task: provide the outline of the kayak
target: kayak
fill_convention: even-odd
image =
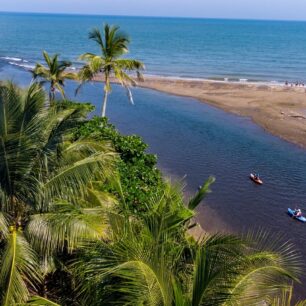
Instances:
[[[256,176],[252,173],[250,175],[250,179],[254,182],[260,185],[264,184],[263,183],[263,181],[254,177]]]
[[[295,219],[302,222],[306,222],[306,218],[303,216],[299,216],[301,217],[294,217],[294,219]],[[294,213],[294,210],[290,208],[288,208],[288,215],[292,217],[293,217]]]

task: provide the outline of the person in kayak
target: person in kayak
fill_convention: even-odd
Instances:
[[[294,212],[293,216],[296,217],[301,217],[302,215],[301,209],[297,209],[297,207],[294,211]]]
[[[259,174],[254,173],[256,174],[254,174],[254,179],[257,180],[259,180]]]

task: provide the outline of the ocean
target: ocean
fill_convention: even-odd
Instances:
[[[229,114],[191,98],[179,97],[147,89],[134,88],[135,106],[128,105],[125,90],[114,84],[107,111],[110,120],[123,134],[139,134],[149,145],[149,151],[158,155],[158,167],[174,181],[184,177],[186,184],[186,196],[192,195],[209,175],[214,175],[217,179],[210,194],[200,208],[198,220],[206,231],[228,231],[237,233],[261,229],[281,236],[292,241],[304,257],[306,253],[305,225],[288,217],[286,208],[298,206],[306,212],[306,150],[300,148],[267,133],[248,119]],[[43,48],[51,53],[60,52],[65,59],[71,59],[76,67],[79,63],[76,59],[81,52],[96,51],[94,44],[87,40],[87,32],[94,26],[108,22],[121,25],[132,36],[131,55],[144,61],[150,74],[195,78],[222,78],[245,79],[268,82],[290,80],[306,80],[306,23],[298,22],[245,21],[215,20],[85,16],[21,14],[0,14],[0,79],[10,79],[22,85],[30,84],[31,76],[22,66],[29,67],[40,59]],[[77,99],[86,102],[91,102],[97,107],[96,115],[99,111],[102,98],[102,85],[96,83],[85,85]],[[256,185],[248,179],[250,171],[258,171],[264,180],[264,186]],[[73,98],[76,85],[72,82],[67,82],[66,90],[69,97]],[[298,286],[295,292],[296,297],[306,297],[304,286]]]
[[[191,78],[221,79],[278,82],[294,82],[298,81],[306,82],[306,22],[265,21],[207,19],[127,17],[35,14],[0,13],[0,67],[5,64],[31,66],[42,59],[42,49],[52,53],[60,53],[63,58],[71,60],[77,68],[81,64],[78,60],[79,55],[85,52],[95,52],[99,51],[93,42],[88,40],[88,31],[94,27],[101,27],[105,23],[116,24],[131,36],[131,48],[129,56],[142,60],[146,66],[148,74]]]

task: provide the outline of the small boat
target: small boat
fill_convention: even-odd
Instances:
[[[294,210],[290,208],[288,208],[288,215],[299,221],[303,222],[304,223],[306,222],[306,218],[304,216],[296,217],[294,217],[294,214]]]
[[[257,179],[253,173],[250,174],[250,179],[254,182],[261,185],[263,184],[263,181],[258,178]]]

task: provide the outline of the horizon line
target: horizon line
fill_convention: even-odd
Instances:
[[[274,19],[256,18],[252,18],[232,17],[234,18],[226,17],[205,17],[183,16],[171,16],[149,15],[135,15],[113,14],[102,14],[84,13],[80,13],[58,12],[35,12],[13,11],[1,11],[0,9],[0,13],[15,14],[25,14],[23,15],[31,14],[35,14],[40,15],[38,14],[51,15],[60,15],[77,16],[81,16],[88,17],[86,16],[101,17],[125,17],[130,18],[128,17],[135,18],[153,18],[178,19],[182,19],[215,20],[235,20],[240,21],[238,20],[245,21],[268,21],[275,22],[279,21],[286,22],[306,22],[306,20],[296,19]]]

